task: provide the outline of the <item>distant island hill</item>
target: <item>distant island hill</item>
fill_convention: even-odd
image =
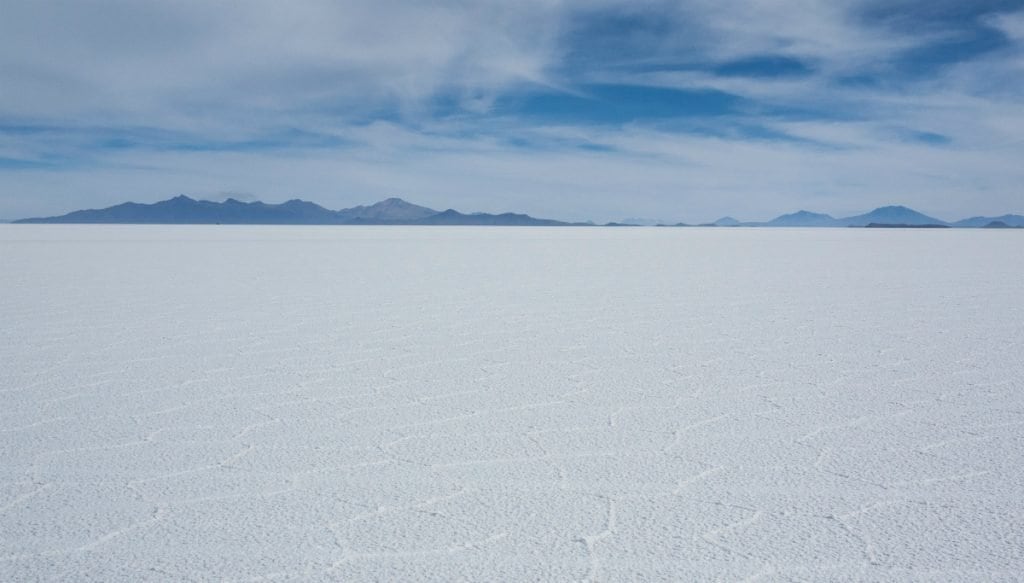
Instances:
[[[151,204],[129,202],[102,209],[79,210],[61,216],[22,219],[13,222],[25,224],[215,224],[238,225],[450,225],[503,226],[599,226],[591,222],[575,223],[539,218],[517,213],[464,213],[451,209],[439,211],[407,202],[399,198],[391,198],[369,205],[337,210],[330,210],[314,203],[296,199],[282,203],[244,202],[230,198],[222,202],[199,200],[182,195]],[[603,226],[635,226],[642,225],[668,227],[857,227],[880,228],[1024,228],[1024,215],[1011,214],[995,217],[973,217],[950,223],[926,215],[904,206],[886,206],[858,216],[835,218],[829,215],[804,211],[783,215],[766,222],[743,222],[727,216],[714,222],[697,225],[682,223],[669,224],[638,219],[607,223]]]

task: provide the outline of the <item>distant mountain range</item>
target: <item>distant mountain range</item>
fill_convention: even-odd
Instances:
[[[997,217],[973,217],[955,222],[951,226],[958,227],[975,227],[1004,228],[1008,227],[1015,228],[1019,228],[1024,227],[1024,216],[1013,214],[1007,214]]]
[[[904,206],[887,206],[875,209],[867,213],[850,217],[836,218],[829,215],[802,210],[791,214],[785,214],[766,222],[740,222],[731,217],[724,217],[707,226],[752,226],[775,227],[878,227],[884,226],[893,227],[969,227],[976,228],[1019,227],[1024,228],[1024,216],[1009,214],[998,217],[975,217],[951,223],[926,215]]]
[[[102,209],[81,210],[54,217],[22,219],[14,223],[232,224],[305,225],[482,225],[505,226],[590,226],[594,223],[572,223],[514,213],[491,214],[485,213],[464,213],[451,209],[439,211],[410,203],[398,198],[391,198],[366,206],[359,206],[333,211],[311,202],[296,199],[278,204],[240,201],[230,198],[222,202],[199,200],[182,195],[151,204],[129,202]],[[786,214],[766,222],[742,222],[729,216],[700,226],[727,227],[909,227],[1014,228],[1024,228],[1024,215],[1009,214],[995,217],[974,217],[950,223],[926,215],[904,206],[885,206],[861,215],[842,218],[802,210],[791,214]],[[620,223],[608,223],[609,226],[628,226],[638,224],[664,226],[689,226],[682,223],[669,225],[641,219],[627,219]]]
[[[144,204],[129,202],[103,209],[75,211],[61,216],[20,220],[15,223],[78,223],[169,224],[255,224],[278,225],[478,225],[545,226],[572,225],[566,222],[537,218],[515,213],[494,214],[480,213],[464,214],[452,209],[439,211],[410,203],[398,198],[390,198],[371,205],[333,211],[311,202],[296,199],[279,204],[268,204],[260,202],[244,202],[232,199],[221,202],[197,200],[182,195],[152,204]]]
[[[866,226],[872,224],[915,225],[945,225],[945,222],[903,206],[887,206],[876,209],[864,214],[837,219],[825,214],[820,214],[803,211],[779,217],[769,222],[770,226],[822,226],[837,227]]]

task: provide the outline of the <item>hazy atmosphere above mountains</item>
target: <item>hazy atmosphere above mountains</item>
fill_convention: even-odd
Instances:
[[[800,208],[844,218],[884,205],[905,205],[944,221],[1024,212],[1024,0],[884,0],[705,1],[525,0],[514,2],[310,1],[245,3],[15,0],[4,3],[0,24],[0,219],[47,216],[132,201],[151,204],[182,192],[196,199],[283,202],[300,197],[337,210],[398,196],[429,207],[603,222],[635,217],[666,223],[714,221],[727,214],[748,221],[764,221]]]

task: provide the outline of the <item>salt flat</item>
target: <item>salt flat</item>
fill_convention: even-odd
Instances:
[[[837,230],[530,228],[0,226],[0,581],[292,580],[603,580],[930,581],[1024,580],[1024,233],[974,230]]]

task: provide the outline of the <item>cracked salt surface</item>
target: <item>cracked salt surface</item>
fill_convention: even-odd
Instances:
[[[34,226],[0,226],[0,581],[656,580],[1022,580],[1024,568],[1024,281],[1019,272],[1024,243],[1017,233],[985,231],[803,230]]]

